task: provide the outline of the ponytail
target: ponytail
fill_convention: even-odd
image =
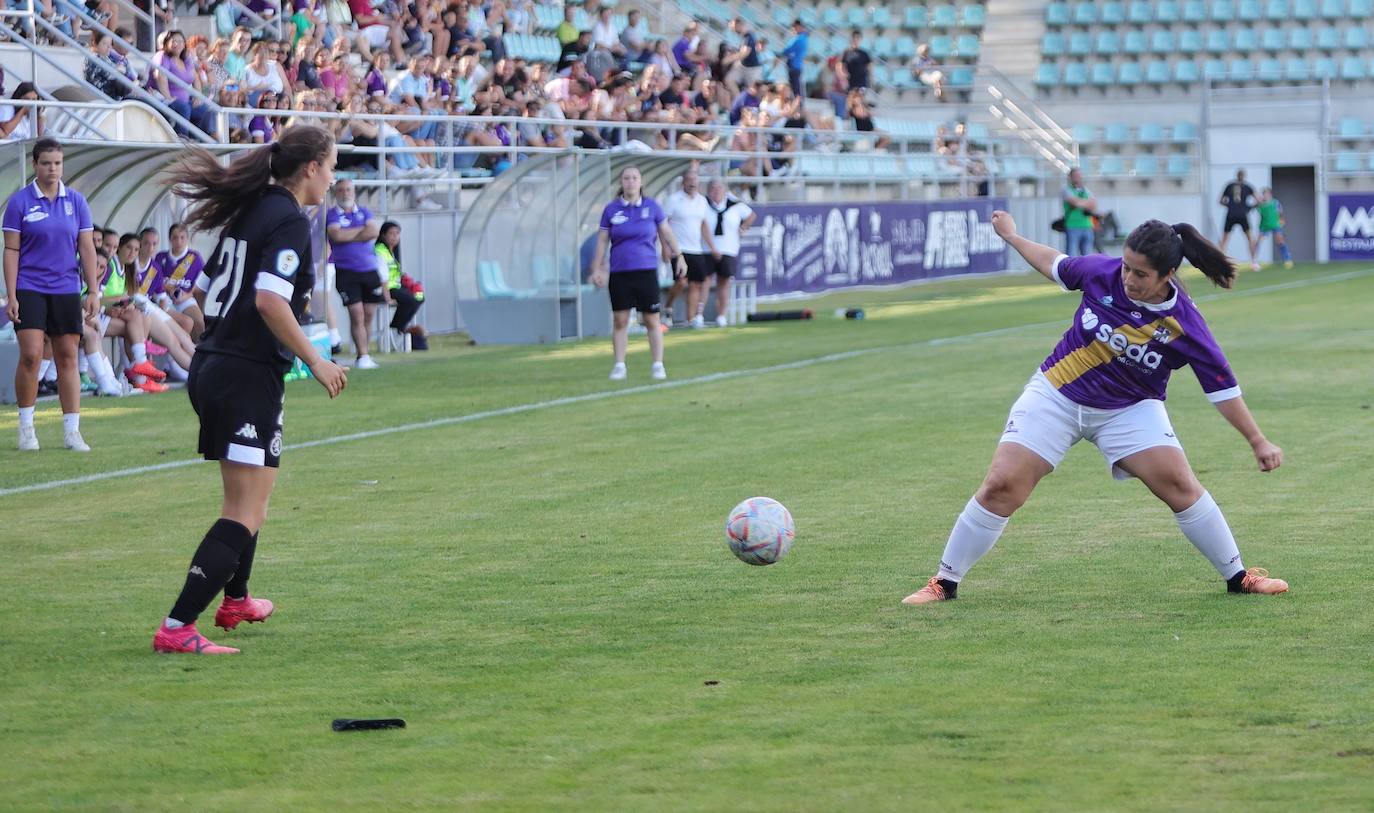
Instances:
[[[266,189],[273,179],[283,182],[289,181],[312,161],[327,161],[334,144],[333,136],[321,127],[296,125],[284,129],[276,141],[250,150],[223,165],[216,155],[201,147],[195,146],[185,148],[166,173],[176,195],[193,203],[184,222],[194,231],[217,231],[230,223]]]
[[[1227,255],[1189,223],[1179,223],[1171,226],[1158,220],[1149,220],[1134,229],[1125,241],[1126,247],[1145,256],[1152,268],[1162,275],[1174,273],[1185,258],[1217,286],[1230,289],[1235,277],[1235,266]]]

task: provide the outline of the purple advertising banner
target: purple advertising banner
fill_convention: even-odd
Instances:
[[[1330,194],[1328,209],[1329,259],[1333,261],[1344,260],[1374,260],[1374,193],[1356,193],[1352,194]]]
[[[898,284],[949,276],[1002,271],[1008,267],[1006,248],[989,223],[992,211],[1007,208],[1005,199],[982,198],[954,201],[815,204],[760,204],[754,207],[759,219],[742,237],[738,269],[738,278],[756,281],[758,296],[812,293],[857,286]]]

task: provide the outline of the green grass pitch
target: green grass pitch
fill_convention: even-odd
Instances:
[[[1242,274],[1237,291],[1214,293],[1196,273],[1185,277],[1232,362],[1260,426],[1287,454],[1279,472],[1260,475],[1247,446],[1205,400],[1189,370],[1176,375],[1168,405],[1198,475],[1227,513],[1249,566],[1264,566],[1293,584],[1283,597],[1233,597],[1140,483],[1113,483],[1096,449],[1082,443],[1042,486],[951,604],[910,609],[898,602],[932,574],[952,520],[980,481],[1011,402],[1069,322],[1077,299],[1036,276],[953,281],[902,290],[846,293],[815,301],[816,321],[668,334],[668,382],[870,348],[871,353],[287,452],[255,567],[254,592],[279,603],[275,618],[211,638],[244,650],[230,659],[153,655],[150,637],[178,590],[189,556],[220,507],[216,468],[198,465],[0,497],[0,810],[457,811],[1369,810],[1374,796],[1371,440],[1374,435],[1374,271],[1338,265]],[[287,444],[650,383],[645,341],[633,336],[629,383],[608,383],[609,341],[536,348],[475,348],[442,342],[430,353],[387,357],[331,404],[313,382],[288,385]],[[95,451],[83,457],[61,450],[57,405],[39,409],[40,454],[14,452],[14,410],[0,412],[0,489],[193,458],[196,424],[184,394],[86,402],[82,428]],[[752,494],[779,498],[797,518],[796,547],[778,566],[748,567],[729,555],[722,532],[727,510]],[[406,717],[406,731],[331,733],[332,717]],[[829,315],[847,304],[867,308],[861,323]]]

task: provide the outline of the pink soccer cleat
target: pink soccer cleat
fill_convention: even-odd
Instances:
[[[216,613],[214,621],[215,625],[226,630],[232,630],[241,622],[256,623],[264,621],[274,613],[274,604],[270,600],[262,599],[257,599],[247,596],[241,599],[236,599],[226,596]]]
[[[142,376],[159,383],[166,379],[166,374],[151,363],[151,362],[145,361],[126,369],[125,375],[132,380],[135,377]]]
[[[231,647],[219,646],[200,635],[194,624],[190,624],[176,628],[168,628],[165,624],[159,628],[153,640],[153,651],[160,653],[183,653],[212,655],[219,654],[237,654],[241,651]]]
[[[148,355],[159,356],[167,354],[170,351],[165,347],[149,339],[145,341],[145,350]]]

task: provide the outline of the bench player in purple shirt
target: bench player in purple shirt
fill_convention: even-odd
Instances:
[[[46,338],[50,339],[58,374],[59,397],[63,415],[65,447],[78,451],[91,451],[79,432],[80,382],[77,355],[85,318],[94,318],[99,309],[98,268],[91,215],[84,197],[63,184],[63,149],[57,140],[43,137],[32,149],[34,181],[11,194],[3,215],[4,249],[3,269],[9,320],[15,323],[21,357],[14,377],[19,416],[19,450],[39,450],[33,419],[38,389],[38,372]],[[83,302],[80,292],[83,276],[89,293]]]
[[[174,223],[168,231],[169,249],[156,253],[150,267],[155,274],[146,292],[190,320],[189,334],[193,340],[198,340],[204,330],[204,317],[196,303],[193,294],[194,285],[204,268],[204,258],[189,246],[189,231],[184,223]]]
[[[639,168],[629,166],[621,172],[619,195],[603,209],[593,261],[591,280],[596,286],[608,288],[613,312],[613,337],[614,365],[610,375],[611,380],[624,380],[627,375],[625,362],[628,340],[630,309],[638,309],[643,317],[652,356],[651,378],[658,381],[667,378],[663,362],[663,340],[660,328],[660,289],[657,272],[660,242],[663,255],[674,267],[676,275],[686,274],[686,262],[680,253],[673,231],[668,225],[663,211],[655,200],[642,195],[642,177]]]
[[[1015,402],[986,477],[956,521],[935,576],[903,603],[922,604],[953,599],[967,570],[992,548],[1012,515],[1027,500],[1037,483],[1057,466],[1074,443],[1086,438],[1100,449],[1116,479],[1138,478],[1171,509],[1184,535],[1216,568],[1232,593],[1284,593],[1289,586],[1260,568],[1245,569],[1235,540],[1218,505],[1197,480],[1174,433],[1163,402],[1170,373],[1186,365],[1191,367],[1211,403],[1249,441],[1261,472],[1274,470],[1283,462],[1280,448],[1266,439],[1247,408],[1225,356],[1190,297],[1176,281],[1175,273],[1184,257],[1218,286],[1230,288],[1236,272],[1228,257],[1190,225],[1147,221],[1128,235],[1121,259],[1098,255],[1069,258],[1057,250],[1019,236],[1010,214],[998,211],[991,217],[995,231],[1033,267],[1066,290],[1083,292],[1071,326]]]

